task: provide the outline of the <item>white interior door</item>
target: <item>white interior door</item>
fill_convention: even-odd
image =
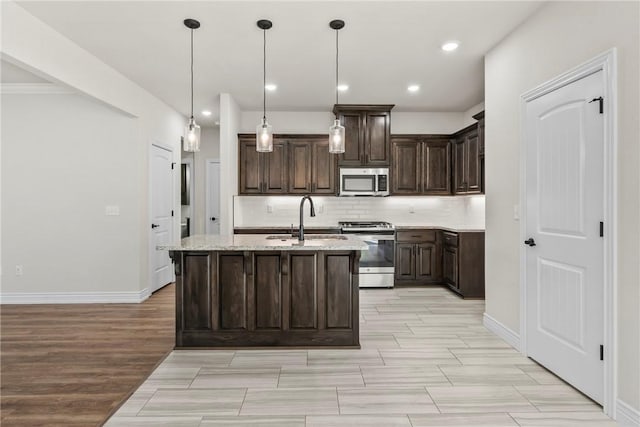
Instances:
[[[173,238],[173,219],[172,215],[173,205],[173,172],[171,168],[173,156],[171,151],[152,144],[151,158],[151,241],[152,285],[151,293],[155,291],[174,280],[172,265],[167,251],[156,250],[156,245],[172,243]]]
[[[603,119],[598,102],[589,102],[603,95],[602,72],[597,72],[528,102],[526,109],[526,238],[536,244],[526,249],[526,346],[528,355],[601,404],[604,397],[604,367],[600,357],[604,336],[604,284],[604,247],[600,229],[604,213],[604,144]]]
[[[205,221],[207,234],[220,234],[220,199],[219,195],[220,181],[220,165],[219,160],[207,160],[206,167],[206,216]]]

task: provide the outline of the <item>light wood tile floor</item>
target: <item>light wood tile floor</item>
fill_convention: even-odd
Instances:
[[[361,308],[361,350],[188,350],[174,351],[108,422],[106,426],[202,426],[285,427],[400,426],[404,427],[441,426],[616,426],[614,422],[603,415],[600,407],[528,358],[524,357],[482,326],[483,301],[461,299],[442,287],[361,290]]]

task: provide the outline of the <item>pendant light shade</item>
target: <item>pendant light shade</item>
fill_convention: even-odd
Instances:
[[[258,27],[263,30],[263,115],[261,123],[256,127],[256,151],[261,152],[273,152],[273,133],[272,126],[268,124],[266,117],[266,31],[272,27],[272,22],[264,19],[256,22]]]
[[[184,19],[184,25],[191,30],[190,59],[191,107],[191,112],[189,120],[185,128],[184,143],[183,150],[186,152],[196,152],[200,151],[201,130],[200,126],[196,124],[193,113],[193,34],[194,30],[200,27],[199,21],[192,19]]]
[[[340,120],[336,119],[333,124],[329,129],[329,153],[345,153],[345,127],[340,125]]]
[[[200,150],[201,129],[199,125],[197,125],[192,115],[188,123],[185,128],[184,146],[183,149],[186,152],[196,152]]]
[[[329,129],[329,152],[337,154],[345,152],[345,128],[341,125],[337,115],[337,113],[333,124]],[[343,28],[345,24],[343,20],[332,20],[329,24],[330,27],[336,31],[336,79],[335,83],[336,99],[336,104],[339,104],[339,92],[338,88],[339,76],[339,49],[338,36],[339,30]]]

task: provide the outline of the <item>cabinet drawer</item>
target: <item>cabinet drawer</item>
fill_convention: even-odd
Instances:
[[[445,245],[457,247],[458,245],[458,235],[459,234],[445,231],[443,233],[443,240]]]
[[[399,242],[417,243],[426,242],[435,242],[436,238],[437,230],[407,230],[405,231],[397,231],[396,236],[396,240]]]

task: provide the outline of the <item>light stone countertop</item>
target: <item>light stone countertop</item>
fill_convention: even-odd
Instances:
[[[268,235],[258,234],[244,234],[231,236],[213,235],[195,235],[182,239],[180,243],[156,246],[157,250],[183,251],[308,251],[355,250],[367,250],[369,246],[360,239],[352,235],[307,235],[304,242],[299,242],[297,238],[292,238],[286,235],[277,236],[277,239],[267,239]],[[322,238],[332,236],[346,237],[346,239]]]
[[[464,225],[454,226],[428,225],[396,225],[395,228],[398,231],[408,230],[423,229],[437,229],[454,232],[483,232],[486,230],[483,228],[479,228],[476,226],[468,226]]]

